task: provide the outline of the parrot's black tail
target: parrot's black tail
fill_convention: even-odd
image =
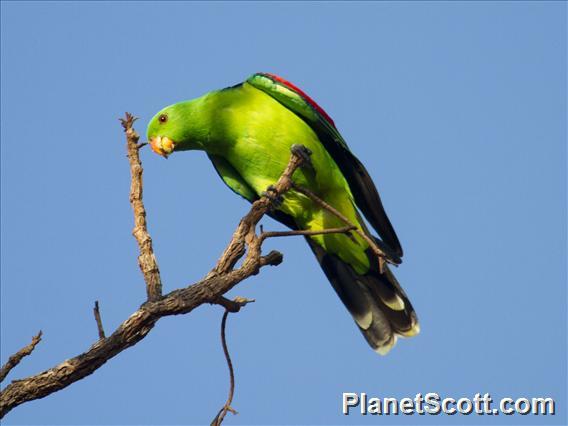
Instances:
[[[419,323],[415,312],[404,291],[386,264],[382,274],[378,269],[378,262],[375,257],[371,264],[377,266],[364,275],[357,274],[352,267],[341,260],[337,256],[328,253],[308,236],[307,241],[336,292],[354,319],[369,345],[377,352],[382,355],[386,354],[394,345],[398,336],[410,337],[419,333]]]

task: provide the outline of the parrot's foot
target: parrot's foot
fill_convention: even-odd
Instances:
[[[279,195],[277,190],[275,186],[271,185],[267,187],[266,191],[262,192],[261,195],[269,199],[271,203],[271,206],[274,210],[274,208],[278,208],[282,205],[283,201],[283,196]]]
[[[306,168],[315,172],[311,159],[312,151],[303,145],[299,144],[293,144],[291,147],[291,152],[303,160],[302,167]]]

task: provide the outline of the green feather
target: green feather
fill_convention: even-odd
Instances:
[[[212,162],[217,172],[226,185],[236,193],[251,202],[258,198],[256,193],[254,191],[248,184],[238,173],[229,162],[228,162],[221,156],[209,154],[208,157]]]

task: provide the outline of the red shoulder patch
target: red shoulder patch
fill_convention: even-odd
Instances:
[[[292,83],[276,75],[269,73],[258,73],[268,77],[282,84],[299,95],[309,104],[321,115],[335,128],[336,128],[335,124],[333,120],[314,100],[298,87]]]

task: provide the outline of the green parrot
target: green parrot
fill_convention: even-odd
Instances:
[[[310,190],[339,211],[374,240],[392,263],[399,264],[403,253],[399,240],[385,212],[376,188],[364,166],[349,149],[329,115],[313,100],[295,85],[273,74],[256,73],[242,83],[220,90],[210,92],[196,99],[177,103],[160,110],[148,124],[147,136],[153,151],[165,157],[177,151],[196,150],[205,151],[219,175],[229,188],[252,203],[278,180],[289,161],[291,147],[299,143],[311,151],[311,168],[297,169],[293,182]],[[365,240],[355,233],[318,235],[305,237],[327,277],[369,344],[377,353],[386,354],[394,345],[398,336],[412,337],[419,332],[419,324],[414,309],[392,272],[386,265],[381,269],[377,258]],[[319,230],[345,226],[343,222],[302,194],[291,189],[282,196],[276,208],[268,214],[293,230]],[[360,210],[382,239],[372,236],[360,215]]]

